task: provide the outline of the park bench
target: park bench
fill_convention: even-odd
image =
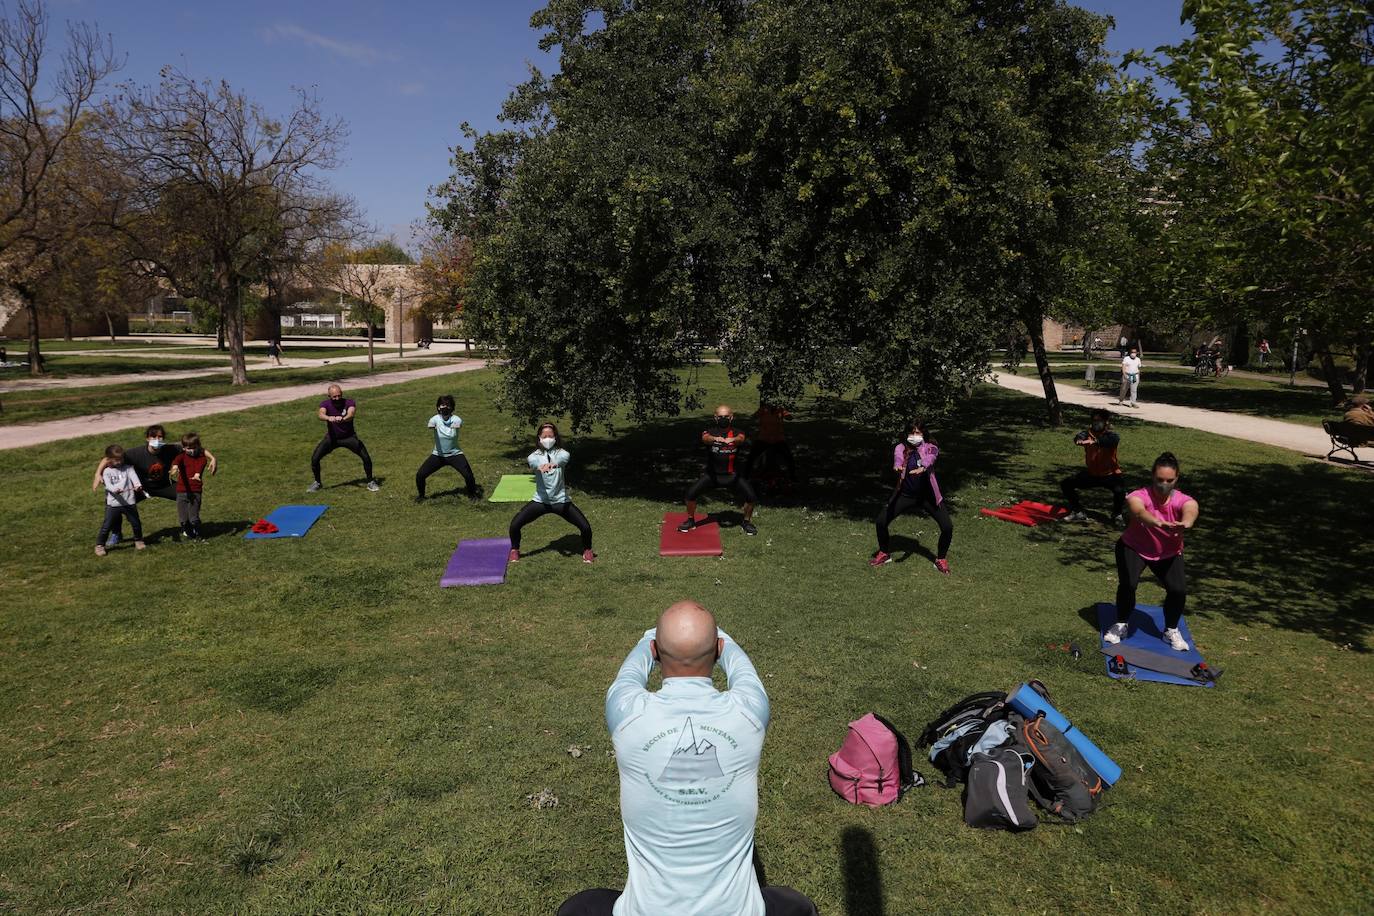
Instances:
[[[1347,452],[1355,463],[1367,463],[1360,460],[1355,450],[1360,447],[1374,447],[1374,428],[1349,423],[1345,421],[1323,420],[1322,425],[1324,430],[1330,437],[1332,447],[1327,456],[1328,459],[1339,452]]]

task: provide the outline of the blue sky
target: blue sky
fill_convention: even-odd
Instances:
[[[151,85],[163,65],[173,64],[200,78],[224,79],[276,114],[285,114],[294,102],[292,87],[313,87],[327,113],[342,117],[351,128],[343,166],[330,175],[334,186],[358,199],[371,223],[405,241],[410,224],[423,216],[427,188],[446,177],[449,149],[458,139],[458,124],[468,120],[480,130],[494,128],[502,100],[525,76],[528,62],[551,70],[557,63],[540,52],[528,19],[543,0],[399,0],[390,4],[336,0],[330,3],[247,0],[234,2],[127,0],[50,0],[55,39],[63,19],[94,21],[128,59],[118,78]],[[1108,43],[1114,51],[1157,46],[1180,38],[1179,0],[1085,0],[1081,5],[1117,19]]]

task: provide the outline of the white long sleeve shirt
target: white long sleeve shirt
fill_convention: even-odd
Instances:
[[[620,773],[621,807],[628,867],[625,890],[614,906],[614,916],[764,916],[765,909],[753,863],[753,839],[758,807],[757,773],[769,715],[769,702],[761,680],[744,650],[720,630],[725,645],[719,663],[728,680],[728,691],[717,691],[709,677],[668,677],[658,692],[647,691],[647,679],[655,664],[649,647],[656,630],[650,629],[628,655],[607,694],[606,715]]]
[[[131,507],[136,505],[136,492],[142,485],[136,470],[128,464],[106,467],[101,473],[102,481],[105,489],[106,505],[110,507]]]

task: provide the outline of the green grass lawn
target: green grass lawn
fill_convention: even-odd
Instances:
[[[145,381],[64,389],[0,392],[0,428],[7,425],[83,416],[95,413],[226,395],[243,389],[232,388],[226,373],[211,376],[160,381],[153,377]],[[289,368],[249,371],[249,384],[253,387],[279,387],[314,381],[324,384],[330,380],[352,378],[370,374],[364,362],[295,369]],[[433,364],[431,360],[418,358],[377,362],[377,373],[427,367]]]
[[[933,523],[907,517],[893,526],[898,563],[870,570],[874,516],[886,497],[889,438],[856,426],[845,402],[820,397],[801,404],[789,429],[811,485],[798,505],[761,508],[756,539],[727,526],[723,559],[658,558],[658,523],[698,469],[696,416],[569,438],[573,495],[595,527],[599,564],[581,564],[574,529],[551,517],[525,529],[525,556],[502,586],[440,591],[436,582],[458,538],[500,536],[517,506],[467,503],[447,469],[430,481],[431,502],[413,504],[412,474],[431,446],[424,426],[437,393],[457,395],[465,450],[488,491],[503,473],[522,473],[532,431],[495,412],[487,370],[360,392],[358,425],[385,485],[376,495],[361,488],[357,459],[341,451],[325,461],[325,491],[307,497],[308,456],[320,433],[311,400],[206,418],[192,424],[223,464],[205,496],[208,543],[176,544],[171,503],[144,507],[151,548],[91,555],[102,502],[87,486],[106,436],[0,454],[11,487],[0,557],[6,600],[0,622],[0,835],[0,899],[15,912],[550,913],[572,891],[625,880],[616,771],[602,717],[603,694],[624,655],[661,609],[680,597],[701,600],[752,656],[770,693],[773,717],[760,775],[758,849],[770,881],[805,890],[825,913],[1369,911],[1374,850],[1374,710],[1369,534],[1374,478],[1273,449],[1123,418],[1121,455],[1133,482],[1161,449],[1176,451],[1203,518],[1188,540],[1191,627],[1224,684],[1214,690],[1109,681],[1083,614],[1113,594],[1112,532],[1100,523],[1028,529],[979,516],[978,507],[1052,496],[1079,459],[1068,431],[1043,428],[1040,401],[985,386],[941,429],[941,480],[956,508],[951,578],[932,570]],[[1126,774],[1091,820],[1015,836],[963,827],[958,793],[930,786],[879,812],[845,805],[829,790],[824,771],[850,720],[877,709],[913,734],[938,710],[971,691],[1009,687],[1030,676],[1045,680],[1062,710],[1120,764]],[[304,501],[331,507],[305,540],[244,542],[243,528],[276,505]],[[745,417],[755,395],[727,389],[722,369],[702,369],[709,400],[728,397]],[[558,807],[534,811],[525,798],[548,786]],[[1073,640],[1090,648],[1081,662],[1049,646]]]
[[[47,375],[54,378],[77,377],[87,377],[136,373],[151,373],[227,367],[227,359],[211,358],[185,358],[161,359],[151,355],[147,357],[131,354],[109,354],[96,356],[76,355],[57,355],[45,356],[44,365]],[[0,370],[0,381],[21,381],[30,377],[26,367]]]
[[[1220,379],[1198,379],[1190,368],[1163,368],[1145,367],[1142,372],[1138,400],[1221,411],[1319,426],[1322,419],[1339,419],[1340,411],[1330,407],[1330,397],[1327,388],[1301,385],[1289,388],[1287,378],[1271,380],[1231,375]],[[1116,393],[1120,384],[1119,363],[1105,367],[1099,366],[1094,389]],[[1076,371],[1063,370],[1055,375],[1056,381],[1087,388],[1082,366]]]

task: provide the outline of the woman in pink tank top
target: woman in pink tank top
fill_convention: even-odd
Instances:
[[[1153,463],[1151,484],[1127,495],[1128,526],[1114,548],[1119,582],[1116,599],[1117,621],[1104,635],[1105,642],[1116,644],[1127,635],[1130,616],[1135,608],[1138,583],[1147,566],[1165,589],[1163,640],[1178,652],[1190,649],[1178,629],[1186,601],[1186,575],[1183,555],[1185,531],[1192,527],[1200,513],[1197,501],[1177,489],[1179,467],[1176,456],[1166,451]]]

